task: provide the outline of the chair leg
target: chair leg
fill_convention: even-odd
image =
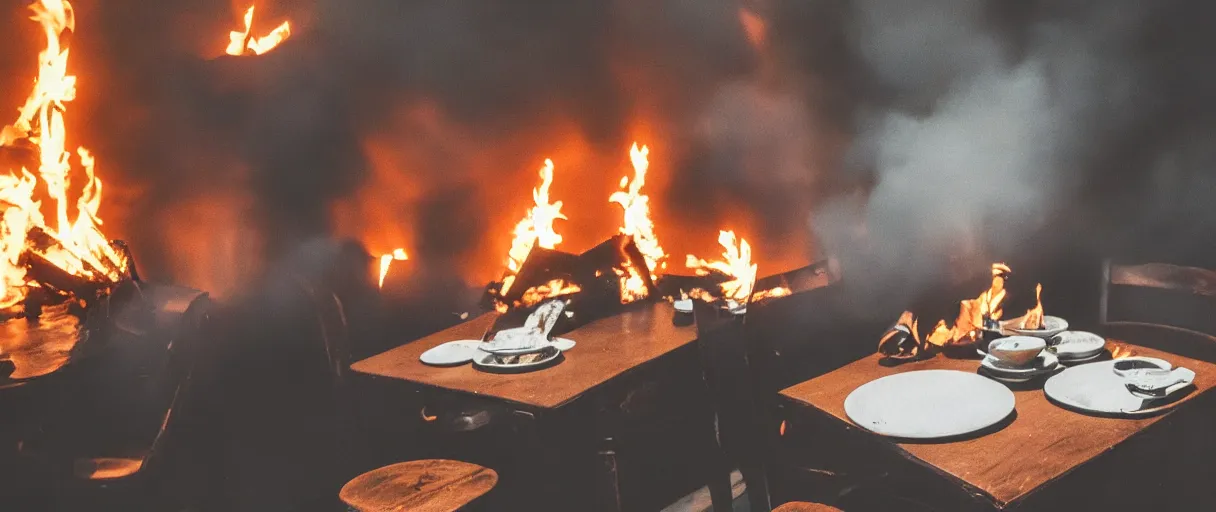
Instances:
[[[747,487],[747,493],[751,512],[770,512],[772,508],[770,497],[767,473],[763,466],[750,466],[740,468],[745,483]]]
[[[716,464],[708,481],[707,485],[710,495],[712,507],[715,512],[728,511],[732,510],[733,506],[733,494],[731,480],[731,469],[724,464]]]

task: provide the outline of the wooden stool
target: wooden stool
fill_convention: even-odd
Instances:
[[[453,512],[467,505],[492,489],[499,479],[495,471],[475,464],[449,460],[421,460],[393,464],[367,472],[351,480],[341,490],[339,496],[351,511],[360,512]]]
[[[788,502],[776,508],[773,512],[842,512],[838,508],[827,505],[817,503],[801,502]]]

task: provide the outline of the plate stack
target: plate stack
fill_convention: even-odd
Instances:
[[[1049,344],[1050,349],[1054,351],[1061,363],[1069,365],[1079,364],[1094,361],[1105,353],[1106,340],[1097,334],[1081,331],[1064,331],[1053,337]]]
[[[1060,361],[1058,357],[1050,351],[1044,350],[1026,365],[1014,365],[1001,360],[991,354],[986,355],[981,362],[981,372],[998,381],[1010,383],[1024,383],[1041,376],[1052,374],[1061,368]]]
[[[981,362],[981,372],[994,379],[1008,383],[1023,383],[1044,375],[1053,373],[1061,367],[1056,354],[1046,349],[1047,345],[1041,338],[1025,336],[1012,336],[995,340],[990,344],[989,352]]]

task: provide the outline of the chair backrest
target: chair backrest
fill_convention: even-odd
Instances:
[[[1216,271],[1198,268],[1161,263],[1150,263],[1130,265],[1115,263],[1107,259],[1103,264],[1099,312],[1099,321],[1103,326],[1117,322],[1130,322],[1163,325],[1216,335]]]
[[[768,512],[771,508],[769,501],[764,456],[766,445],[763,429],[768,422],[764,411],[756,401],[757,394],[748,355],[749,350],[743,314],[734,314],[699,300],[694,300],[694,312],[698,335],[697,343],[708,390],[715,411],[718,447],[727,465],[734,465],[740,469],[747,484],[751,510]]]

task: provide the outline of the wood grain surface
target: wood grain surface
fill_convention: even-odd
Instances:
[[[1170,411],[1158,416],[1134,419],[1092,417],[1064,409],[1050,402],[1040,388],[1015,390],[1016,418],[1004,428],[981,437],[937,444],[900,443],[874,434],[875,440],[889,444],[903,456],[920,462],[981,492],[999,508],[1022,497],[1124,441],[1182,407],[1189,401],[1216,386],[1216,365],[1110,339],[1107,348],[1122,353],[1161,358],[1196,371],[1195,390]],[[871,355],[834,371],[783,390],[781,394],[796,403],[818,409],[853,427],[842,406],[847,395],[861,385],[887,375],[915,370],[942,369],[976,371],[979,365],[977,360],[951,359],[939,355],[933,359],[891,367],[880,366],[878,355]]]
[[[357,477],[346,484],[339,493],[340,499],[349,507],[360,512],[452,512],[460,509],[491,490],[498,481],[497,473],[490,469],[470,463],[450,460],[422,460],[399,463],[372,470]]]
[[[838,508],[823,504],[807,502],[788,502],[774,509],[773,512],[840,512]]]
[[[356,372],[401,380],[432,387],[499,398],[518,403],[546,409],[556,408],[623,373],[691,343],[696,338],[695,327],[676,327],[672,322],[673,308],[664,302],[640,306],[615,316],[595,321],[560,336],[576,341],[577,345],[564,355],[565,360],[555,366],[534,372],[517,374],[495,374],[483,372],[469,365],[454,367],[432,367],[419,362],[419,356],[425,351],[444,342],[465,339],[479,339],[494,320],[495,313],[487,313],[462,324],[355,363],[350,368]]]

